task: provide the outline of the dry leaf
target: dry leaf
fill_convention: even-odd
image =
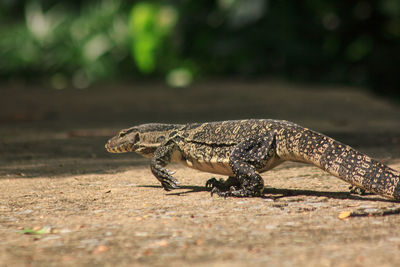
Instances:
[[[339,219],[343,219],[347,218],[351,216],[351,212],[349,211],[342,211],[338,216]]]
[[[91,253],[96,254],[102,253],[108,250],[109,248],[107,246],[103,245],[100,245]]]

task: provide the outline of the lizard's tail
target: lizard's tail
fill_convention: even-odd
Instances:
[[[343,180],[368,191],[391,199],[400,200],[400,173],[397,171],[363,154],[348,146],[346,146],[335,141],[337,149],[337,153],[329,153],[330,160],[327,153],[322,153],[319,163],[321,168],[333,175]]]
[[[391,199],[400,200],[400,172],[397,171],[361,153],[349,146],[343,144],[331,138],[308,129],[299,138],[286,146],[292,146],[293,151],[306,162],[311,163],[317,166],[335,176],[351,184],[371,192]]]

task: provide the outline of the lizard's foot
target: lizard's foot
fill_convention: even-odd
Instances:
[[[229,191],[232,186],[240,187],[240,183],[237,178],[233,177],[229,177],[229,178],[225,180],[221,178],[221,179],[218,180],[214,177],[208,180],[207,181],[205,187],[210,190],[212,190],[215,188],[216,188],[220,191]]]
[[[228,189],[230,190],[223,191],[215,187],[211,190],[211,195],[212,197],[215,192],[218,196],[226,198],[227,197],[261,197],[262,195],[261,191],[242,188],[239,189],[234,186],[232,186]]]
[[[216,188],[221,191],[226,191],[230,188],[225,186],[224,181],[222,178],[218,180],[217,179],[213,177],[208,180],[207,181],[205,186],[207,190],[208,189],[212,191],[215,187]]]
[[[364,195],[366,194],[366,190],[357,186],[349,186],[349,189],[350,193],[360,195]]]
[[[161,183],[161,184],[165,191],[170,191],[170,190],[179,188],[179,183],[172,175],[175,173],[164,168],[163,168],[159,170],[159,177],[157,177]]]

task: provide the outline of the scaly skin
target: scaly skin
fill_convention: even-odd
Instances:
[[[195,169],[212,173],[226,175],[230,177],[226,182],[211,179],[206,183],[206,187],[211,187],[211,193],[216,193],[221,196],[251,197],[261,196],[264,186],[260,173],[264,172],[278,165],[287,160],[312,164],[345,181],[358,188],[395,200],[400,200],[400,173],[393,169],[329,137],[287,121],[271,120],[243,120],[239,121],[228,121],[181,125],[177,124],[144,124],[123,130],[116,136],[110,139],[105,146],[107,151],[113,153],[136,152],[147,158],[151,158],[150,164],[152,173],[161,183],[165,190],[178,188],[178,182],[165,167],[169,162],[178,162]]]

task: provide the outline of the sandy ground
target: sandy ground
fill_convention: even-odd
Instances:
[[[382,215],[382,211],[398,213],[400,204],[373,195],[359,196],[348,193],[348,185],[314,167],[296,163],[286,163],[262,175],[266,185],[264,198],[247,198],[243,199],[211,197],[203,185],[212,175],[176,165],[170,166],[183,186],[178,190],[165,193],[150,172],[147,161],[134,154],[107,154],[104,150],[105,141],[120,129],[142,122],[185,122],[248,118],[266,118],[287,119],[329,135],[400,170],[400,107],[391,102],[352,88],[323,87],[287,84],[275,81],[236,81],[206,81],[187,89],[171,89],[158,84],[113,84],[99,85],[84,91],[71,89],[57,91],[30,85],[1,85],[0,114],[0,266],[188,266],[341,266],[400,266],[400,214]],[[40,233],[22,234],[24,229],[34,229]]]

